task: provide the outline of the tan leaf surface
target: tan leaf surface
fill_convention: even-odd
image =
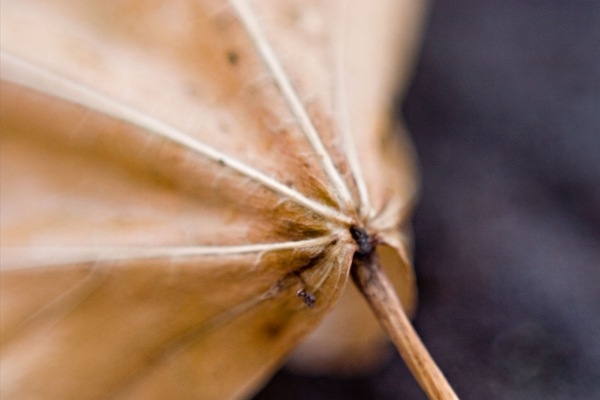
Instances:
[[[422,7],[415,2],[349,2],[345,5],[315,1],[135,1],[3,0],[1,4],[1,254],[1,396],[6,399],[203,398],[240,398],[256,390],[304,336],[314,330],[343,292],[357,245],[350,228],[360,228],[381,245],[406,308],[413,308],[414,284],[409,262],[410,237],[403,231],[416,190],[410,145],[389,129],[389,112],[398,77],[406,76]],[[341,301],[321,330],[346,339],[322,364],[339,365],[339,355],[354,345],[364,350],[349,366],[367,364],[381,341],[378,327],[349,301]],[[324,342],[312,339],[304,343],[303,363],[315,366],[314,350]],[[358,325],[365,329],[352,332],[345,324]]]

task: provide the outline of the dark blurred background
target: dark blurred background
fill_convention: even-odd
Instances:
[[[414,326],[462,399],[600,399],[600,1],[441,0],[433,1],[414,81],[398,112],[404,116],[414,138],[422,170],[422,198],[415,217],[417,271],[421,305]],[[282,370],[255,399],[425,399],[397,355],[372,376],[350,379],[336,379],[297,376]]]

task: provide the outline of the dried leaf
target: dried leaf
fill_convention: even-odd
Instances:
[[[418,2],[360,1],[341,6],[317,1],[184,1],[129,1],[111,2],[55,0],[43,1],[2,0],[1,177],[2,186],[1,373],[3,398],[87,399],[104,398],[239,398],[253,393],[303,337],[313,330],[341,295],[356,258],[373,260],[371,246],[383,246],[405,307],[412,309],[415,289],[408,251],[410,239],[404,231],[416,188],[410,145],[398,134],[389,135],[389,109],[398,76],[406,76],[422,7]],[[363,352],[368,355],[379,340],[373,321],[363,323],[370,333]],[[366,338],[342,328],[349,339],[330,359]],[[332,318],[345,313],[343,300]]]

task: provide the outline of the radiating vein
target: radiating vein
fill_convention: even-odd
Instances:
[[[217,313],[182,331],[168,341],[158,346],[150,357],[146,358],[144,365],[134,371],[134,374],[122,380],[121,384],[114,388],[106,398],[116,400],[129,398],[132,392],[144,383],[144,379],[148,378],[152,371],[164,366],[167,362],[183,355],[185,350],[200,342],[208,336],[245,315],[264,302],[275,298],[290,287],[289,282],[285,283],[286,278],[284,277],[261,294],[247,299],[231,307]],[[244,388],[240,387],[238,391],[245,394]],[[239,398],[234,394],[231,398]]]
[[[336,40],[333,42],[335,55],[335,98],[337,118],[344,143],[346,153],[349,164],[356,183],[360,201],[359,208],[359,214],[363,217],[370,217],[368,214],[371,209],[370,201],[368,191],[358,156],[358,150],[356,146],[356,142],[350,121],[349,108],[347,94],[346,90],[348,81],[345,68],[345,49],[347,45],[346,31],[349,27],[347,21],[348,10],[347,9],[349,2],[345,1],[340,1],[336,10],[339,20],[336,35]]]
[[[16,269],[80,263],[98,263],[116,261],[151,259],[171,259],[202,256],[226,256],[256,253],[257,254],[285,250],[305,249],[312,247],[326,246],[334,241],[337,236],[333,234],[317,238],[293,241],[223,246],[156,246],[149,247],[115,246],[47,247],[23,248],[16,247],[1,249],[0,254],[2,258],[2,264],[6,263],[9,267],[2,266],[2,270]]]
[[[0,55],[2,74],[2,79],[88,108],[134,125],[154,134],[161,136],[215,162],[227,167],[304,207],[330,220],[348,225],[353,221],[347,216],[323,204],[313,200],[260,171],[232,157],[227,155],[171,126],[164,123],[126,105],[85,87],[75,82],[55,74],[9,53],[2,51]]]
[[[300,100],[285,71],[262,30],[254,13],[245,0],[229,0],[256,47],[266,66],[273,76],[277,85],[302,131],[320,160],[326,173],[335,189],[343,208],[348,209],[353,207],[353,201],[348,188],[340,173],[335,166],[305,108]]]
[[[4,346],[14,338],[18,338],[19,334],[33,325],[45,322],[50,325],[54,324],[67,315],[72,311],[95,291],[100,287],[107,275],[100,269],[92,268],[86,277],[67,288],[64,292],[46,302],[38,309],[29,314],[26,319],[4,331],[0,339],[0,345]],[[47,316],[51,316],[52,320],[46,320]]]

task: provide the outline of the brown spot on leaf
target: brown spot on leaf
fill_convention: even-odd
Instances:
[[[239,60],[239,54],[235,51],[228,51],[227,54],[227,59],[229,64],[233,66],[235,66],[238,64]]]
[[[263,330],[268,339],[274,339],[280,335],[283,329],[283,325],[272,322],[268,322],[264,325]]]

